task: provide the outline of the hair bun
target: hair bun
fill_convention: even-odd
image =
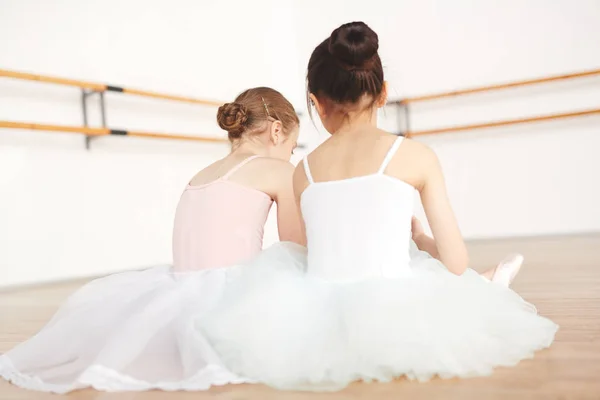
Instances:
[[[363,66],[376,55],[379,46],[378,39],[378,35],[368,26],[363,22],[352,22],[342,25],[333,31],[329,39],[328,48],[329,52],[337,59],[350,66],[359,68]]]
[[[219,107],[217,115],[217,122],[222,129],[228,132],[230,138],[239,138],[245,130],[249,117],[249,113],[246,107],[239,103],[234,102],[232,103],[227,103]]]

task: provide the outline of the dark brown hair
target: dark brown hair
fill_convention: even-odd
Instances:
[[[279,92],[273,89],[266,87],[259,87],[249,89],[238,95],[234,102],[225,104],[218,108],[217,121],[220,127],[228,132],[228,136],[231,141],[239,139],[243,136],[252,134],[260,131],[265,128],[265,123],[270,119],[279,120],[283,126],[283,130],[286,135],[299,125],[299,119],[291,103]]]
[[[358,102],[365,96],[369,96],[372,101],[371,106],[378,100],[383,90],[384,78],[382,63],[378,53],[379,44],[377,34],[363,22],[351,22],[340,26],[332,32],[330,37],[325,40],[315,48],[309,60],[307,72],[307,102],[310,103],[309,94],[313,94],[327,107],[335,106],[340,112]]]

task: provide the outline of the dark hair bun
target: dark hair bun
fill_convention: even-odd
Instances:
[[[363,22],[352,22],[342,25],[333,31],[329,39],[328,48],[329,52],[336,58],[349,66],[361,68],[376,55],[379,47],[378,36],[374,31]]]
[[[239,138],[245,130],[249,117],[249,113],[246,107],[239,103],[234,102],[232,103],[227,103],[219,107],[217,115],[217,122],[222,129],[228,132],[230,138]]]

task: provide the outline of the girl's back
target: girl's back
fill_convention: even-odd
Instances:
[[[452,270],[463,272],[467,265],[466,249],[447,195],[444,179],[437,157],[433,151],[423,144],[408,139],[401,142],[397,149],[392,149],[396,137],[369,124],[347,127],[337,132],[308,157],[312,177],[315,182],[346,180],[350,178],[365,177],[379,173],[395,179],[396,183],[414,188],[419,193],[426,213],[435,236],[439,238],[438,247],[445,264]],[[306,165],[301,169],[295,174],[295,191],[300,194],[309,186],[309,179],[306,175]],[[413,202],[405,198],[395,203],[389,203],[389,207],[403,208],[402,214],[412,213]],[[409,232],[411,219],[406,217],[397,229]],[[399,212],[391,210],[383,210],[383,214]],[[357,209],[357,214],[366,211]],[[385,165],[381,171],[382,161]],[[374,192],[373,196],[379,195]]]
[[[391,277],[409,273],[409,244],[411,236],[411,220],[413,213],[414,187],[402,180],[387,174],[389,164],[403,143],[403,138],[389,135],[380,138],[388,147],[374,166],[369,162],[357,167],[351,163],[354,154],[358,152],[360,144],[342,145],[339,153],[332,147],[320,155],[327,157],[320,162],[319,176],[328,172],[330,179],[313,178],[310,157],[305,159],[303,166],[309,184],[302,194],[301,202],[308,244],[308,272],[321,278],[339,281],[355,280],[371,277]],[[342,157],[331,157],[336,153]]]
[[[210,167],[195,177],[182,194],[176,213],[174,225],[173,242],[174,269],[178,271],[189,270],[197,270],[231,265],[245,261],[256,255],[262,248],[264,227],[273,200],[267,193],[248,185],[248,181],[236,176],[247,174],[246,169],[261,171],[261,167],[253,164],[272,164],[269,159],[262,163],[258,163],[257,156],[250,156],[218,178],[202,183],[203,175],[210,175]]]
[[[386,167],[384,173],[407,183],[417,189],[422,186],[426,165],[425,160],[431,151],[421,144],[406,138],[391,154],[390,150],[398,137],[373,127],[367,126],[363,127],[357,127],[345,134],[337,134],[331,137],[309,156],[311,172],[315,182],[341,180],[375,174],[379,170],[386,155],[390,155],[389,163]]]

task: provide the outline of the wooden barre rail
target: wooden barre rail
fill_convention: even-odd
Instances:
[[[600,114],[600,109],[592,109],[588,110],[566,113],[560,113],[542,116],[524,118],[476,124],[458,126],[418,131],[407,132],[406,136],[411,137],[424,135],[441,134],[445,133],[469,131],[479,129],[516,125],[539,122],[587,116],[598,114]]]
[[[600,69],[596,69],[594,70],[584,71],[580,72],[553,76],[548,77],[514,82],[467,89],[421,96],[411,97],[391,102],[389,103],[394,104],[405,105],[414,103],[447,98],[471,94],[487,92],[512,88],[521,87],[544,83],[594,76],[600,75]]]
[[[17,79],[57,84],[75,87],[100,92],[104,92],[109,91],[154,98],[183,102],[219,107],[224,103],[219,101],[186,97],[159,93],[148,91],[109,85],[105,84],[55,77],[34,74],[0,69],[0,77],[4,77]]]
[[[5,121],[0,121],[0,128],[31,130],[53,132],[76,133],[84,134],[90,136],[108,136],[112,135],[159,139],[168,139],[190,141],[214,143],[230,143],[227,139],[215,137],[210,137],[190,136],[178,134],[157,133],[137,131],[113,130],[105,128],[94,128],[82,126],[72,126],[45,124],[28,123]]]

